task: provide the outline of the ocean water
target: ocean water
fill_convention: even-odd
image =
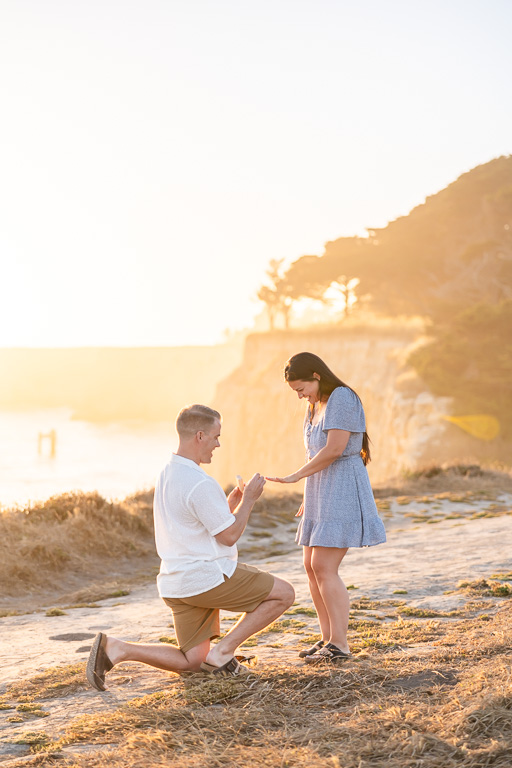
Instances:
[[[136,422],[100,425],[72,419],[71,410],[62,408],[18,413],[0,412],[0,509],[42,500],[53,495],[73,490],[97,491],[110,500],[123,498],[133,492],[153,487],[156,477],[178,444],[173,424]],[[44,439],[38,451],[38,433],[47,434],[52,430],[56,433],[55,456],[51,455],[50,439]]]

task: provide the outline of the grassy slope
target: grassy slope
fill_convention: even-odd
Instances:
[[[96,493],[68,493],[50,498],[46,502],[23,509],[14,510],[0,514],[0,567],[1,609],[30,610],[40,604],[60,598],[73,602],[87,602],[102,599],[119,587],[118,580],[124,580],[129,573],[132,582],[142,579],[147,580],[158,564],[154,546],[152,518],[152,493],[145,493],[126,498],[123,502],[111,504]]]

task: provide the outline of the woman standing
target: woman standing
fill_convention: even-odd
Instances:
[[[349,548],[377,545],[386,541],[384,526],[378,515],[366,467],[370,459],[369,442],[362,403],[358,395],[334,374],[318,356],[305,352],[294,355],[286,364],[284,378],[300,399],[306,398],[309,403],[304,422],[304,438],[308,462],[295,472],[285,477],[267,477],[272,481],[292,484],[306,477],[304,499],[297,515],[301,517],[296,540],[303,547],[305,567],[309,581],[310,591],[318,616],[323,639],[307,651],[299,653],[308,664],[323,660],[342,660],[350,657],[347,636],[350,603],[347,589],[338,574],[339,566]]]

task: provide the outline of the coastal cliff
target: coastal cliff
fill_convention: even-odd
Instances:
[[[284,362],[297,351],[311,351],[323,358],[339,377],[357,391],[364,404],[372,447],[372,461],[368,468],[373,482],[382,483],[404,470],[412,470],[426,463],[450,459],[447,435],[453,429],[444,418],[450,414],[451,399],[433,396],[406,362],[409,353],[418,343],[418,330],[396,327],[383,329],[363,328],[313,330],[251,335],[247,337],[241,365],[218,384],[214,401],[223,416],[222,450],[215,455],[212,468],[217,479],[224,485],[234,482],[235,474],[241,474],[246,480],[256,471],[267,474],[284,475],[298,468],[304,461],[302,426],[305,406],[283,381]]]

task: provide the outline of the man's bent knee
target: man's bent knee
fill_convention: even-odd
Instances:
[[[274,584],[272,589],[267,598],[267,599],[280,600],[287,609],[295,601],[295,591],[292,585],[289,582],[274,576]]]

